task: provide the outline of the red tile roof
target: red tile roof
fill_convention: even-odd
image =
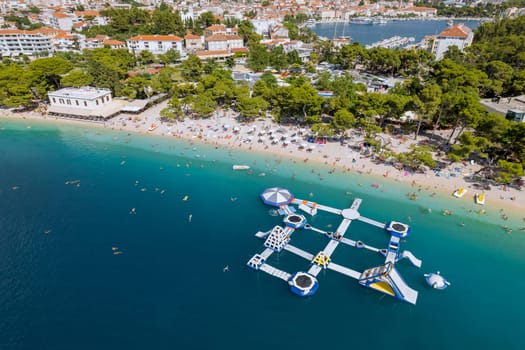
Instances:
[[[121,41],[112,39],[107,39],[109,40],[104,40],[103,43],[104,45],[113,46],[117,46],[124,45],[125,43]]]
[[[183,39],[179,37],[174,35],[139,35],[141,36],[137,36],[127,39],[130,41],[180,41]]]
[[[215,31],[225,31],[226,29],[227,28],[223,25],[212,25],[208,27],[204,30]]]
[[[472,32],[470,28],[467,27],[463,24],[457,24],[452,27],[446,29],[439,34],[439,37],[454,37],[467,38],[471,32]]]
[[[196,51],[196,56],[203,56],[222,55],[227,55],[230,53],[226,50],[211,50],[213,51],[206,50],[202,50],[200,51]]]
[[[201,37],[197,35],[190,33],[187,34],[183,37],[186,39],[200,39]]]
[[[208,42],[215,41],[221,41],[238,40],[242,40],[242,38],[237,35],[217,34],[209,36],[204,39]]]
[[[249,52],[249,49],[247,47],[244,47],[240,48],[232,48],[231,51],[233,53],[242,53]]]
[[[53,12],[53,16],[57,18],[70,18],[71,16],[64,13],[59,12],[55,12],[54,14]]]

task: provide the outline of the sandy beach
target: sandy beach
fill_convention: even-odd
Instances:
[[[319,143],[307,142],[308,130],[303,128],[278,125],[272,122],[270,118],[262,118],[250,123],[238,123],[232,110],[220,110],[213,116],[207,119],[188,119],[171,123],[160,121],[159,112],[167,105],[166,101],[138,115],[121,114],[105,122],[94,122],[75,119],[58,118],[36,112],[14,113],[4,110],[0,112],[1,118],[20,119],[25,120],[29,129],[32,120],[95,127],[174,138],[213,145],[217,147],[268,153],[297,162],[311,163],[313,167],[321,165],[329,168],[329,174],[337,172],[357,172],[374,176],[378,181],[396,181],[408,184],[414,189],[413,195],[449,195],[452,200],[472,201],[474,194],[481,191],[473,188],[463,177],[476,172],[481,166],[477,164],[465,163],[451,163],[437,174],[432,171],[417,173],[396,169],[394,166],[375,162],[354,148],[349,147],[360,143],[362,136],[354,132],[347,146],[337,142]],[[525,211],[525,192],[503,186],[494,187],[486,192],[487,202],[485,206],[479,206],[479,210],[497,210],[501,213],[511,213],[522,216]],[[411,138],[388,135],[381,135],[387,141],[391,149],[397,153],[408,150],[415,141]],[[453,198],[452,193],[461,186],[468,190],[464,197],[459,199]],[[418,142],[425,141],[425,137],[419,137]]]

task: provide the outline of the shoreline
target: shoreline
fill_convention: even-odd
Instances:
[[[383,17],[382,18],[392,22],[405,21],[446,21],[450,20],[459,21],[479,21],[481,22],[494,21],[494,19],[489,17],[471,17],[473,18],[467,17],[420,17]],[[345,23],[350,23],[354,19],[369,18],[373,19],[378,17],[376,16],[359,16],[355,17],[352,17],[347,20],[338,19],[328,20],[316,20],[313,25],[323,24],[327,24],[338,23],[336,24]],[[306,23],[302,24],[306,26]]]
[[[446,176],[437,176],[431,171],[421,174],[398,170],[391,165],[379,164],[351,149],[338,143],[314,144],[306,143],[302,140],[283,146],[282,141],[274,143],[258,141],[257,131],[267,128],[283,131],[289,134],[301,130],[296,127],[284,126],[275,124],[268,119],[258,120],[249,124],[238,123],[233,116],[231,111],[224,111],[222,116],[215,116],[208,119],[188,119],[171,123],[158,121],[158,111],[163,108],[165,103],[161,103],[140,115],[133,116],[121,115],[106,122],[96,122],[78,119],[55,118],[34,112],[16,114],[8,112],[1,112],[0,119],[26,121],[30,129],[30,122],[38,122],[95,128],[173,139],[206,145],[231,151],[237,151],[245,153],[253,152],[262,155],[270,155],[279,159],[301,164],[312,168],[312,173],[318,173],[319,179],[328,181],[330,175],[360,174],[379,184],[384,183],[390,185],[401,184],[414,189],[413,193],[433,197],[437,195],[445,199],[450,196],[454,206],[461,203],[470,205],[475,192],[463,178],[465,174],[472,173],[479,169],[479,165],[455,163],[447,166]],[[487,205],[476,205],[475,209],[493,212],[499,211],[502,217],[509,214],[521,221],[525,211],[525,192],[514,189],[503,190],[501,185],[487,192]],[[405,151],[410,145],[412,140],[404,140],[390,137],[396,152]],[[460,199],[453,198],[452,194],[459,186],[468,189],[466,196]],[[299,143],[314,148],[310,151],[298,148]],[[148,131],[148,127],[154,123],[159,126],[153,131]],[[453,169],[461,171],[458,175],[454,175]],[[324,171],[318,172],[316,167],[321,167]],[[133,117],[141,119],[133,121]],[[238,128],[239,132],[232,132]]]

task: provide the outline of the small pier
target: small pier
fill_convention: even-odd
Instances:
[[[378,47],[387,48],[398,48],[403,47],[411,43],[415,42],[415,38],[413,37],[408,37],[395,36],[388,38],[371,44],[366,46],[367,49]]]
[[[281,279],[285,281],[289,280],[291,276],[292,275],[284,271],[278,269],[267,264],[265,264],[261,266],[260,270],[265,272],[273,276]]]
[[[385,224],[361,215],[358,210],[362,203],[362,199],[356,198],[348,209],[339,209],[309,201],[295,198],[288,190],[276,187],[265,190],[260,197],[265,204],[277,207],[279,214],[283,215],[284,226],[276,226],[268,231],[258,231],[255,236],[265,240],[263,253],[255,254],[246,265],[255,270],[261,270],[273,276],[287,281],[292,292],[302,296],[312,295],[317,291],[318,285],[317,277],[322,270],[327,269],[337,272],[357,280],[360,285],[376,290],[413,304],[417,301],[418,292],[408,286],[394,266],[401,259],[406,258],[416,267],[421,267],[421,260],[417,259],[410,251],[400,251],[401,238],[407,237],[410,233],[410,226],[396,221]],[[359,249],[367,249],[384,257],[384,264],[359,272],[345,266],[332,262],[331,257],[340,243]],[[391,236],[386,248],[377,248],[355,240],[345,237],[354,219],[383,230]],[[301,271],[292,274],[269,265],[267,261],[274,252],[279,254],[283,250],[296,255],[310,262],[310,266],[306,273]],[[328,243],[316,255],[290,244],[294,231],[300,229],[315,232],[328,238]],[[293,205],[297,206],[300,211],[313,216],[320,210],[338,216],[341,220],[335,232],[329,232],[314,227],[307,223],[306,216],[299,214]]]

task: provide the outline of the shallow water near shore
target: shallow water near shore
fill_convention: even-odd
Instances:
[[[7,121],[0,132],[0,283],[0,349],[105,349],[242,348],[293,347],[309,349],[330,344],[330,348],[429,348],[524,348],[525,341],[518,335],[525,323],[523,278],[525,235],[518,227],[525,225],[517,215],[504,222],[496,210],[490,210],[486,216],[468,212],[476,207],[467,200],[454,201],[441,195],[430,196],[432,189],[419,191],[418,201],[410,201],[405,194],[415,188],[361,174],[328,173],[328,167],[279,159],[274,156],[218,149],[211,145],[90,128],[33,123],[30,130],[20,121]],[[247,260],[263,248],[254,233],[280,223],[280,217],[272,217],[257,197],[264,188],[273,186],[287,187],[298,197],[341,208],[348,206],[356,196],[363,199],[360,213],[381,222],[394,219],[412,224],[413,233],[402,246],[424,261],[420,270],[403,260],[396,265],[409,285],[420,292],[417,305],[411,305],[357,285],[357,281],[327,270],[318,275],[320,286],[315,297],[301,298],[291,294],[285,282],[245,267]],[[360,271],[381,264],[382,256],[340,245],[332,259]],[[354,221],[346,235],[383,249],[389,237],[382,231]],[[271,257],[270,264],[290,272],[307,269],[310,263],[285,251]],[[291,242],[315,255],[328,241],[314,232],[297,232]],[[422,274],[438,270],[453,283],[445,292],[428,288]],[[323,214],[310,219],[311,224],[322,229],[340,223],[335,217]],[[250,164],[254,173],[231,171],[232,164]],[[455,212],[452,216],[440,215],[444,207]],[[512,234],[505,233],[502,224],[513,228]],[[378,190],[369,185],[381,180]],[[114,255],[113,247],[123,254]]]

